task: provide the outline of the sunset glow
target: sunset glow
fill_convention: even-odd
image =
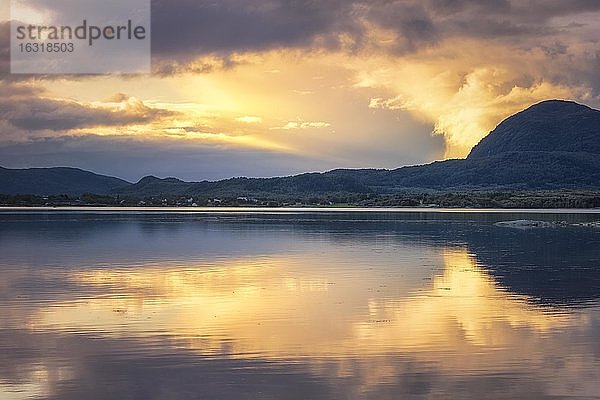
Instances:
[[[7,167],[73,165],[136,180],[149,168],[140,167],[160,153],[161,161],[153,165],[155,173],[190,179],[221,178],[238,175],[267,176],[340,167],[371,167],[390,168],[448,158],[465,157],[473,146],[505,117],[541,100],[556,98],[571,99],[594,106],[599,105],[596,69],[598,5],[582,1],[571,7],[562,2],[501,2],[494,6],[475,2],[329,2],[325,4],[252,1],[240,3],[225,1],[211,5],[200,2],[165,2],[153,1],[153,74],[129,76],[11,76],[4,71],[0,83],[4,102],[0,148]],[[166,25],[194,19],[203,22],[177,33]],[[125,149],[143,163],[130,164],[117,149]],[[7,44],[9,9],[4,8],[3,43]],[[236,20],[239,36],[227,31],[225,22]],[[94,161],[99,158],[114,160],[118,168]],[[50,150],[57,156],[51,161],[40,156]],[[16,148],[28,156],[13,157]],[[187,16],[179,22],[174,15]],[[180,161],[182,156],[195,166]],[[81,151],[91,156],[82,159]],[[292,24],[282,22],[292,17]]]

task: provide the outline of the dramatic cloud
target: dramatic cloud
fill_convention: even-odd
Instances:
[[[231,164],[243,171],[252,161],[227,154],[231,149],[279,154],[282,160],[297,157],[298,163],[288,170],[260,162],[256,174],[272,175],[269,171],[322,169],[331,166],[366,167],[394,167],[452,157],[462,157],[503,118],[536,102],[559,97],[600,107],[600,25],[600,5],[597,1],[523,0],[326,1],[248,0],[197,1],[189,0],[152,0],[153,75],[124,77],[55,76],[35,78],[8,74],[8,23],[0,21],[0,95],[0,138],[28,137],[38,139],[89,135],[134,136],[159,148],[202,148],[219,155],[217,168],[230,171]],[[184,168],[184,159],[171,154],[173,166]],[[213,176],[201,170],[196,177]],[[131,167],[146,171],[137,164]]]
[[[237,53],[261,51],[277,48],[292,48],[361,49],[380,45],[372,34],[373,29],[387,30],[395,34],[394,43],[389,47],[397,51],[413,51],[452,38],[461,37],[509,40],[527,40],[560,33],[565,34],[581,26],[557,24],[556,18],[575,18],[581,14],[600,11],[599,3],[592,1],[519,1],[429,0],[424,2],[379,0],[371,1],[339,1],[317,2],[309,0],[294,1],[278,0],[255,0],[245,1],[227,0],[216,2],[182,0],[178,1],[153,0],[153,51],[160,57],[191,59],[200,55],[219,54],[223,56]]]
[[[600,65],[600,47],[596,40],[599,30],[594,22],[600,15],[600,3],[593,1],[508,1],[432,0],[423,2],[386,0],[317,3],[310,1],[287,2],[258,0],[247,2],[226,1],[215,4],[182,1],[174,8],[171,2],[155,0],[153,6],[162,11],[155,14],[154,25],[159,40],[154,42],[154,54],[161,73],[209,73],[216,70],[234,68],[241,63],[254,62],[241,54],[256,54],[272,49],[297,49],[348,66],[355,74],[360,86],[378,89],[382,95],[370,99],[370,107],[408,112],[433,124],[435,133],[443,135],[447,142],[447,157],[465,156],[472,146],[505,117],[536,102],[550,98],[569,98],[595,105],[599,105],[600,83],[597,72]],[[176,19],[185,28],[174,31],[167,27]],[[295,123],[280,128],[297,128]]]
[[[53,131],[66,131],[74,129],[98,127],[124,126],[138,124],[145,124],[175,114],[170,111],[148,107],[142,101],[119,94],[109,102],[98,104],[84,104],[71,100],[46,97],[43,89],[35,86],[23,84],[0,83],[0,121],[10,124],[15,128],[30,131],[46,130]]]
[[[258,51],[274,48],[299,47],[310,46],[317,35],[333,35],[348,28],[345,25],[353,4],[338,0],[322,2],[308,0],[290,1],[277,0],[273,1],[257,0],[242,1],[226,0],[217,2],[182,0],[176,2],[165,0],[154,0],[152,4],[153,52],[161,56],[191,58],[195,56],[216,53],[226,54],[234,52]]]

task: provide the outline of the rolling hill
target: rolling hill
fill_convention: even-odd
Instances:
[[[86,193],[107,194],[119,187],[131,185],[126,181],[118,178],[101,175],[75,168],[60,167],[48,168],[9,169],[0,167],[0,193],[6,194],[58,195],[63,194],[76,196]]]
[[[254,197],[289,196],[335,193],[369,193],[386,194],[410,191],[415,192],[433,190],[445,191],[512,190],[600,189],[600,111],[573,102],[550,100],[535,105],[506,119],[477,145],[472,150],[467,158],[442,161],[425,165],[404,167],[393,170],[375,169],[339,169],[323,173],[308,173],[294,176],[271,178],[234,178],[218,181],[186,182],[173,178],[162,179],[148,176],[133,184],[119,179],[70,168],[59,168],[16,170],[0,169],[0,194],[74,194],[91,193],[145,197],[150,196],[188,196],[221,197],[250,196]]]

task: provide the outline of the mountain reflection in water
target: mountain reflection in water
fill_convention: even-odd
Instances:
[[[135,214],[129,213],[0,214],[0,399],[9,398],[259,398],[598,398],[600,391],[600,264],[600,229],[566,224],[559,227],[522,230],[493,225],[499,220],[522,219],[523,215],[418,213]],[[539,215],[535,219],[580,222],[597,220],[595,215]]]

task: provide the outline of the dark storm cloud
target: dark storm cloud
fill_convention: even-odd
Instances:
[[[237,52],[257,51],[275,48],[311,48],[317,46],[336,47],[340,46],[339,34],[343,34],[351,38],[358,45],[365,45],[366,37],[365,22],[393,30],[399,34],[399,50],[408,51],[417,49],[422,45],[433,45],[442,38],[453,36],[480,38],[510,36],[526,38],[530,35],[554,34],[559,30],[550,23],[550,18],[600,10],[600,3],[596,1],[577,0],[568,2],[555,0],[518,1],[432,0],[420,2],[378,0],[374,1],[332,1],[322,2],[307,0],[289,1],[279,0],[223,1],[217,2],[182,0],[153,0],[152,7],[153,51],[156,56],[180,59],[190,59],[200,55],[213,54],[225,55]]]
[[[173,114],[169,111],[146,106],[139,100],[128,103],[124,108],[116,110],[88,106],[74,101],[43,97],[43,90],[22,84],[8,83],[0,83],[0,121],[6,122],[16,128],[31,131],[42,130],[63,131],[73,129],[103,126],[118,126],[147,123],[154,121]]]
[[[295,48],[309,50],[317,48],[355,50],[371,47],[367,25],[390,29],[397,33],[399,39],[387,49],[396,53],[416,51],[424,46],[433,46],[441,40],[452,37],[525,40],[542,36],[568,32],[569,27],[553,25],[551,18],[573,16],[587,12],[600,11],[600,2],[593,0],[533,0],[529,1],[489,0],[482,1],[464,0],[393,1],[389,0],[355,1],[334,0],[328,1],[304,0],[152,0],[152,47],[156,72],[165,75],[186,71],[196,73],[209,72],[217,68],[226,68],[236,64],[229,58],[232,54],[282,48]],[[0,25],[0,77],[7,75],[9,70],[9,23],[3,21]],[[218,64],[193,64],[186,68],[186,64],[206,55],[216,55],[224,60]]]
[[[543,51],[544,51],[546,55],[553,57],[567,54],[568,46],[563,43],[557,41],[548,45],[542,45],[541,47]]]
[[[181,0],[176,2],[165,0],[153,0],[152,5],[152,43],[154,57],[161,59],[187,61],[199,56],[211,54],[226,56],[231,54],[282,48],[299,48],[311,50],[317,48],[338,49],[345,46],[352,50],[368,46],[368,27],[364,24],[372,24],[396,31],[400,37],[398,48],[403,51],[411,51],[423,44],[427,45],[437,42],[443,30],[432,17],[431,12],[417,2],[365,1],[342,1],[338,0],[323,2],[308,0],[289,1],[281,0],[222,1],[216,2]],[[353,45],[346,43],[349,38]]]
[[[459,13],[470,13],[474,15],[495,17],[502,16],[508,17],[519,20],[530,20],[530,22],[543,22],[552,17],[572,15],[584,12],[600,11],[600,3],[595,0],[575,0],[571,1],[557,0],[446,0],[428,0],[424,2],[425,6],[435,14],[445,17],[449,17]]]
[[[546,20],[550,18],[573,15],[586,12],[600,11],[600,2],[593,0],[573,0],[569,1],[559,0],[544,0],[522,1],[517,1],[513,0],[510,8],[511,14],[517,18],[528,19],[534,21]]]
[[[152,44],[154,53],[167,56],[192,56],[197,54],[238,52],[260,50],[279,47],[303,47],[310,46],[317,35],[327,35],[354,29],[355,25],[351,18],[352,3],[334,0],[325,2],[308,0],[288,1],[273,0],[225,1],[216,2],[187,0],[153,0],[152,5]]]
[[[27,130],[42,130],[47,129],[56,131],[90,127],[107,126],[117,126],[146,123],[150,122],[165,114],[163,110],[156,110],[147,107],[133,111],[113,111],[102,109],[91,108],[72,101],[59,100],[40,98],[31,98],[21,102],[0,100],[0,118],[5,120],[17,127]]]

